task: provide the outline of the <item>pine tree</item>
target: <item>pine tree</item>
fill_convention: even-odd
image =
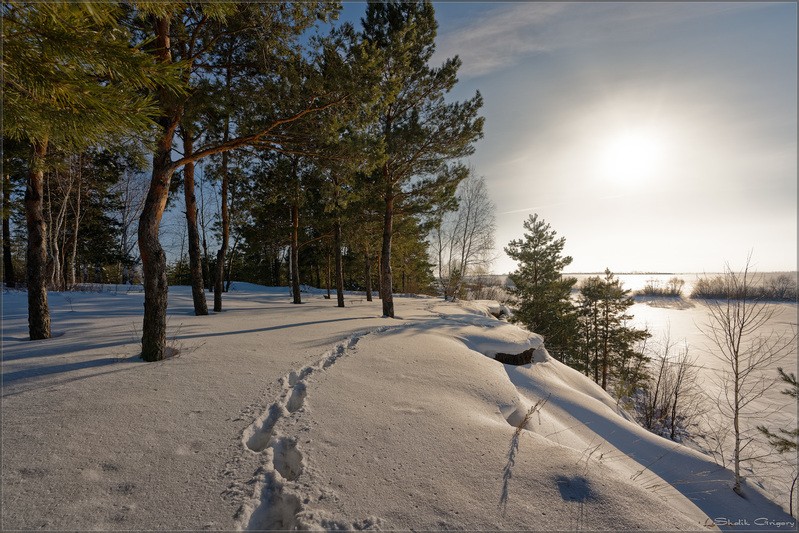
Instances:
[[[648,337],[649,333],[643,330],[638,330],[627,325],[632,318],[626,311],[635,303],[627,289],[623,289],[622,282],[607,268],[603,279],[597,276],[587,279],[581,288],[579,299],[579,317],[582,343],[580,350],[584,356],[578,359],[587,362],[583,370],[593,369],[594,381],[606,389],[611,378],[619,378],[624,374],[630,360],[643,357],[635,348],[640,341]]]
[[[528,329],[543,336],[548,350],[557,358],[562,359],[567,357],[577,337],[577,324],[573,305],[570,299],[571,291],[577,280],[572,277],[564,277],[562,272],[572,261],[572,257],[563,255],[565,237],[557,237],[557,233],[543,220],[533,213],[524,223],[524,238],[511,241],[505,250],[508,256],[519,263],[517,270],[508,276],[515,286],[509,290],[515,310],[513,320],[523,323]]]
[[[351,207],[358,207],[358,200],[369,190],[356,190],[358,177],[370,172],[383,161],[383,146],[367,131],[376,119],[376,105],[379,94],[378,60],[382,55],[357,35],[351,25],[346,24],[334,31],[328,38],[317,40],[317,45],[322,51],[317,61],[322,78],[329,89],[346,90],[350,95],[347,102],[328,113],[317,115],[316,124],[308,139],[311,150],[317,153],[312,161],[320,181],[322,212],[331,218],[332,226],[337,306],[344,307],[344,262],[342,252],[344,244],[343,226],[345,217],[356,216]]]
[[[789,429],[779,428],[777,433],[772,432],[761,424],[758,429],[761,433],[767,437],[771,446],[781,453],[793,451],[797,450],[797,441],[799,438],[799,428]],[[781,368],[777,368],[781,381],[788,386],[780,392],[789,396],[796,400],[799,395],[799,386],[795,373],[787,373]]]
[[[291,4],[217,3],[193,3],[171,2],[138,4],[143,39],[151,41],[150,50],[158,65],[181,66],[184,97],[165,85],[154,91],[159,108],[158,129],[155,135],[151,183],[138,226],[139,244],[143,266],[145,299],[142,335],[142,357],[149,362],[166,357],[166,320],[167,298],[166,258],[158,237],[160,223],[169,194],[172,175],[181,167],[216,154],[222,156],[223,210],[227,209],[225,182],[228,152],[249,146],[290,151],[296,140],[291,129],[308,116],[341,104],[347,98],[345,93],[309,93],[301,73],[312,74],[297,38],[318,19],[324,20],[337,7],[323,2],[311,2]],[[173,138],[184,115],[186,99],[194,93],[195,83],[203,78],[223,87],[219,92],[222,98],[217,121],[219,136],[208,136],[204,145],[196,147],[192,155],[172,161]],[[173,36],[185,31],[205,31],[206,26],[214,28],[215,34],[204,33],[202,44],[194,55],[179,61],[171,45]],[[222,246],[218,255],[215,310],[221,310],[221,265],[224,261],[229,227],[225,219],[222,228]],[[246,76],[233,76],[231,54],[239,51],[248,57]],[[231,124],[235,111],[236,121],[235,136]],[[221,77],[215,73],[219,68],[226,74]]]
[[[460,61],[457,57],[448,59],[437,69],[428,65],[435,49],[436,23],[432,4],[428,2],[393,2],[369,3],[362,23],[364,39],[382,53],[378,133],[386,150],[386,160],[374,175],[383,204],[384,215],[380,271],[380,287],[384,316],[393,317],[392,238],[394,234],[394,217],[397,210],[416,201],[429,201],[431,197],[443,194],[452,195],[463,174],[446,168],[448,161],[470,155],[473,151],[473,143],[482,136],[483,118],[477,115],[483,101],[480,94],[464,102],[446,103],[445,96],[455,85]]]
[[[44,192],[44,175],[48,150],[53,147],[79,149],[112,134],[141,130],[149,126],[155,110],[145,90],[158,85],[174,87],[173,71],[153,64],[140,49],[130,46],[130,36],[119,22],[124,13],[121,6],[115,4],[63,3],[28,3],[8,2],[3,4],[3,104],[5,135],[29,142],[32,147],[25,201],[28,236],[27,261],[27,278],[30,339],[50,338],[50,321],[46,287],[46,225],[42,211]]]

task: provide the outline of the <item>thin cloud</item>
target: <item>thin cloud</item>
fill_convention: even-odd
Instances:
[[[617,42],[639,38],[689,20],[766,7],[769,4],[749,3],[702,3],[523,3],[489,10],[478,20],[466,26],[443,32],[438,38],[436,62],[458,54],[464,63],[459,73],[461,78],[477,77],[517,64],[523,59],[536,54],[549,53],[559,50],[610,41]]]

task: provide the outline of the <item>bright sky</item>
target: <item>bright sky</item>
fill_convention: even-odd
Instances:
[[[470,162],[486,180],[497,209],[497,255],[493,271],[504,274],[516,266],[500,249],[512,239],[522,237],[522,222],[535,211],[566,239],[566,253],[575,258],[569,271],[655,271],[678,272],[720,270],[728,261],[735,269],[752,250],[754,266],[761,271],[797,269],[797,6],[791,3],[473,3],[435,3],[439,29],[436,63],[457,54],[463,62],[454,98],[465,99],[479,89],[484,98],[485,134]],[[347,3],[341,19],[357,21],[366,9],[362,3]]]

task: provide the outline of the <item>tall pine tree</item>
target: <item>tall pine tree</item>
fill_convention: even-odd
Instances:
[[[382,52],[378,132],[386,149],[386,158],[381,168],[374,174],[384,206],[380,272],[380,287],[384,317],[394,317],[394,310],[392,293],[394,286],[391,257],[395,210],[403,204],[418,201],[429,201],[431,196],[454,193],[454,189],[464,174],[444,171],[449,161],[470,155],[473,151],[473,143],[482,136],[483,118],[477,114],[483,102],[479,93],[465,102],[446,103],[445,96],[455,86],[460,61],[457,57],[448,59],[438,68],[428,66],[434,52],[437,25],[432,4],[428,2],[391,2],[369,3],[362,23],[364,39]]]
[[[118,4],[5,2],[2,9],[3,70],[3,103],[5,135],[31,143],[31,152],[25,200],[26,221],[28,233],[27,270],[29,333],[32,340],[50,338],[50,320],[46,289],[47,229],[43,215],[44,179],[48,150],[53,147],[78,150],[110,135],[145,129],[151,124],[150,118],[156,111],[145,91],[158,86],[176,88],[172,69],[153,64],[139,48],[130,46],[130,36],[120,22],[125,13]]]

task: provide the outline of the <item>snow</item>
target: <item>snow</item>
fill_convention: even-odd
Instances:
[[[287,289],[236,283],[224,299],[224,313],[193,317],[189,287],[171,287],[168,336],[179,356],[159,363],[143,363],[137,355],[143,296],[137,289],[49,295],[56,337],[46,341],[26,341],[25,293],[11,291],[3,294],[2,487],[2,529],[287,529],[449,529],[564,530],[589,529],[704,530],[708,524],[739,523],[779,530],[796,529],[794,520],[750,485],[743,500],[731,491],[731,474],[701,454],[646,432],[629,420],[613,399],[587,378],[549,357],[539,336],[493,317],[497,302],[452,303],[433,298],[395,298],[398,319],[382,318],[380,302],[349,294],[348,307],[341,309],[315,289],[304,293],[304,305],[291,305]],[[490,358],[498,352],[515,353],[534,348],[534,363],[520,367],[505,366]],[[533,408],[524,429],[517,428]]]

